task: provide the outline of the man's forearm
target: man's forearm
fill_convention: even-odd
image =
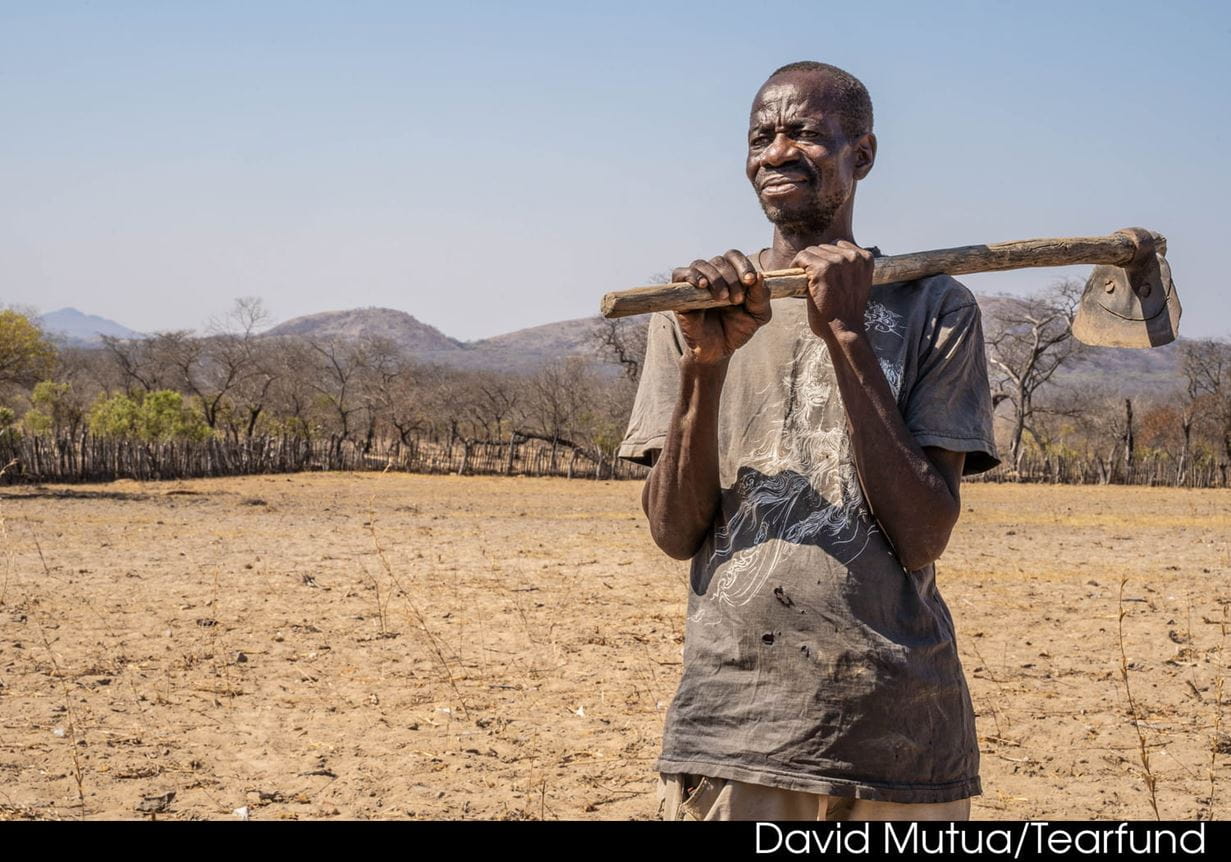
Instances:
[[[865,332],[834,327],[825,335],[842,398],[851,425],[854,454],[861,479],[874,514],[890,538],[904,567],[913,571],[936,560],[944,548],[960,511],[956,487],[952,487],[910,434],[898,410],[895,398]]]
[[[717,429],[720,398],[728,361],[707,365],[697,364],[687,354],[680,359],[681,379],[680,393],[671,419],[664,447],[647,480],[643,493],[643,504],[655,543],[667,554],[677,559],[688,559],[696,553],[713,521],[720,499]]]

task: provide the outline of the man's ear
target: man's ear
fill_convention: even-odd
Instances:
[[[864,179],[871,170],[874,164],[877,150],[877,141],[875,135],[869,132],[860,138],[855,145],[855,179],[860,180]]]

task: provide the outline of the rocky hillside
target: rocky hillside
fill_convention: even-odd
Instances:
[[[369,308],[324,312],[298,317],[273,327],[266,334],[276,336],[301,336],[327,340],[340,340],[370,338],[387,338],[414,353],[446,352],[461,349],[461,342],[448,337],[432,326],[422,323],[406,312],[393,309],[369,307]]]
[[[449,337],[405,312],[380,307],[347,311],[326,312],[295,318],[270,329],[267,334],[277,336],[295,335],[320,339],[346,339],[379,336],[388,338],[402,345],[413,355],[422,360],[456,368],[530,371],[553,359],[574,356],[597,357],[597,349],[592,334],[600,319],[587,318],[556,322],[520,330],[486,339],[464,342]]]
[[[1110,381],[1114,381],[1116,390],[1124,397],[1153,396],[1166,397],[1170,391],[1181,388],[1184,381],[1181,363],[1181,341],[1148,350],[1088,347],[1081,360],[1059,374],[1059,380],[1065,383],[1097,388],[1107,386]]]

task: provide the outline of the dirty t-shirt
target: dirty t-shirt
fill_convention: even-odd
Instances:
[[[731,359],[722,392],[718,425],[721,505],[702,548],[692,560],[682,679],[666,718],[659,772],[706,775],[832,795],[911,803],[952,801],[981,793],[972,705],[960,665],[951,615],[937,588],[933,566],[907,573],[862,496],[839,390],[825,342],[809,330],[804,299],[774,300],[772,318]],[[970,291],[947,275],[909,283],[873,286],[866,314],[866,331],[909,431],[920,445],[966,453],[965,473],[979,472],[997,464],[980,311]],[[679,362],[685,346],[673,313],[657,313],[650,318],[646,359],[621,457],[647,464],[651,450],[662,449],[679,390]]]

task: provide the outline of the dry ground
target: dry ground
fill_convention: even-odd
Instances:
[[[233,818],[238,808],[255,818],[648,818],[655,814],[653,763],[664,713],[679,673],[686,569],[655,552],[641,520],[638,483],[357,474],[0,489],[0,817],[138,817],[143,798],[176,793],[161,818]],[[1193,818],[1231,813],[1223,687],[1231,562],[1231,492],[975,485],[965,489],[965,515],[940,567],[940,585],[953,611],[979,720],[985,791],[973,808],[979,818],[1147,818],[1153,814],[1121,675],[1119,612],[1125,608],[1123,650],[1164,818]]]

